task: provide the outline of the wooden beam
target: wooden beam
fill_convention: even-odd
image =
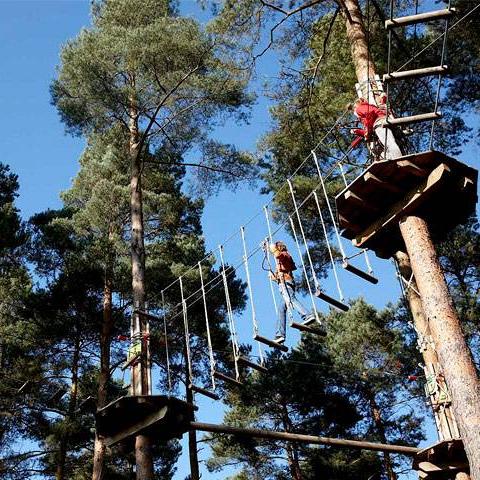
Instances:
[[[448,73],[448,65],[443,65],[441,66],[430,67],[411,70],[406,70],[402,71],[392,72],[389,74],[383,74],[383,82],[389,82],[397,80],[401,80],[413,78],[416,78],[433,75],[440,75]]]
[[[193,430],[205,431],[206,432],[227,434],[248,436],[258,438],[278,440],[309,444],[325,445],[364,450],[379,451],[396,453],[408,456],[415,456],[420,450],[419,448],[407,446],[376,443],[359,440],[351,440],[316,436],[285,432],[281,432],[250,428],[242,428],[219,424],[221,425],[198,422],[191,422],[189,427]]]
[[[385,127],[408,124],[418,123],[426,121],[430,121],[439,119],[443,117],[442,112],[438,111],[436,112],[432,112],[415,115],[403,117],[393,118],[395,117],[388,117],[386,122],[384,125]]]
[[[376,189],[377,188],[389,191],[393,193],[401,193],[402,189],[396,185],[390,182],[385,181],[380,179],[370,172],[366,172],[363,177],[365,184],[369,185],[370,184],[374,185]]]
[[[365,208],[373,212],[378,212],[379,210],[380,209],[371,203],[363,199],[356,194],[350,190],[348,190],[344,195],[345,200],[353,203],[363,208]]]
[[[426,198],[437,190],[445,181],[451,171],[446,164],[442,163],[430,173],[428,177],[420,186],[413,189],[402,199],[393,205],[389,212],[380,219],[368,227],[352,241],[355,246],[361,247],[370,239],[382,229],[391,224],[400,220],[400,218],[417,208]]]
[[[129,437],[134,435],[143,430],[149,427],[164,418],[168,410],[166,406],[146,417],[128,428],[110,437],[105,437],[103,440],[106,446],[109,447]]]
[[[426,170],[411,162],[407,160],[401,160],[396,162],[397,167],[404,171],[405,171],[414,175],[418,177],[424,178],[428,176],[429,172]]]
[[[397,27],[411,25],[431,21],[448,18],[455,15],[456,11],[454,7],[449,9],[444,9],[433,11],[412,15],[389,19],[385,21],[385,28],[389,29]]]

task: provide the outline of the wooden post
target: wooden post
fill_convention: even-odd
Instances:
[[[400,228],[407,250],[422,301],[423,309],[426,316],[444,375],[451,392],[453,408],[470,465],[471,477],[475,480],[480,480],[480,383],[471,354],[465,340],[457,313],[454,306],[425,221],[418,217],[410,216],[403,219],[400,223]]]
[[[417,217],[407,217],[400,222],[400,229],[405,243],[422,301],[423,310],[427,318],[440,361],[440,365],[450,389],[453,407],[470,465],[471,476],[473,480],[480,480],[480,383],[467,345],[462,332],[459,319],[455,310],[425,222]],[[363,24],[363,17],[357,0],[338,0],[343,15],[346,21],[346,28],[358,81],[363,82],[375,76],[375,67],[370,57],[366,34]]]

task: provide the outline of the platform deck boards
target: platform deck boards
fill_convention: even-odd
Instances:
[[[417,154],[405,156],[398,159],[376,162],[372,164],[358,177],[336,196],[336,205],[339,225],[343,236],[353,241],[356,246],[373,250],[380,258],[388,258],[397,250],[403,247],[397,221],[404,215],[419,215],[428,222],[434,238],[441,239],[453,228],[466,220],[475,208],[477,197],[476,190],[478,171],[440,152],[430,151]],[[446,168],[437,183],[432,184],[432,173],[443,164]]]
[[[135,435],[146,433],[156,440],[163,441],[175,438],[180,438],[188,429],[188,425],[194,418],[195,406],[174,397],[156,395],[152,396],[124,396],[114,401],[96,412],[96,427],[98,436],[102,438],[108,447],[119,442],[126,442],[131,444]]]
[[[412,468],[418,472],[420,478],[427,480],[433,480],[450,479],[456,473],[460,472],[469,473],[468,462],[462,440],[459,439],[443,440],[435,444],[418,452],[414,458]]]

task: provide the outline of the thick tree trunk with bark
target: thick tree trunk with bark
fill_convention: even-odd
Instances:
[[[409,217],[402,221],[400,227],[410,258],[413,272],[418,285],[424,312],[428,320],[430,329],[439,357],[441,369],[449,386],[453,402],[453,408],[470,463],[471,475],[474,480],[480,480],[480,383],[461,329],[460,323],[447,288],[443,274],[430,238],[427,226],[421,218]],[[358,80],[362,82],[374,76],[375,70],[369,55],[367,41],[360,8],[357,0],[339,0],[345,18],[348,38],[351,44],[353,60]]]
[[[97,399],[97,409],[104,407],[107,403],[108,386],[110,379],[110,357],[111,335],[113,326],[112,305],[112,284],[111,269],[109,264],[106,270],[104,285],[103,300],[103,319],[102,328],[100,336],[100,370],[98,382]],[[103,442],[96,436],[95,438],[93,464],[92,480],[102,480],[104,476],[104,468],[105,446]]]
[[[132,294],[134,307],[143,309],[145,304],[145,258],[143,212],[142,187],[142,162],[140,148],[140,137],[138,127],[138,115],[134,100],[132,100],[132,107],[130,113],[130,128],[129,151],[131,162],[130,199],[131,215],[131,248],[132,270]],[[136,313],[133,317],[132,329],[135,340],[142,342],[141,356],[140,361],[132,367],[131,390],[133,395],[149,395],[148,349],[148,343],[144,341],[144,333],[146,333],[146,326],[145,319]],[[154,480],[154,471],[150,438],[144,435],[137,435],[135,442],[136,470],[136,480]]]
[[[430,329],[438,354],[442,371],[449,386],[452,399],[453,408],[470,464],[471,476],[474,480],[480,480],[480,383],[471,354],[465,340],[457,313],[454,306],[425,221],[418,217],[411,216],[403,219],[400,223],[400,229],[406,245],[412,268],[422,300],[423,309],[428,320]]]
[[[398,250],[394,257],[402,277],[410,283],[410,287],[405,292],[412,315],[416,331],[422,344],[420,349],[427,371],[437,371],[440,363],[433,341],[430,341],[431,334],[427,319],[424,314],[421,299],[418,293],[418,287],[412,273],[409,256],[404,252]],[[445,404],[440,408],[436,405],[432,404],[432,408],[435,418],[440,440],[441,439],[459,438],[458,426],[450,404]],[[443,386],[448,392],[448,387],[445,381]]]

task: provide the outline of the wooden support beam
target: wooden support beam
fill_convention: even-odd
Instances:
[[[406,197],[395,203],[388,213],[380,219],[372,224],[353,240],[353,244],[358,247],[361,247],[380,230],[384,228],[388,225],[399,221],[401,217],[407,215],[409,211],[412,211],[430,195],[436,191],[446,180],[451,170],[446,164],[442,163],[438,167],[434,169],[425,181],[420,186],[413,189],[406,195]]]
[[[429,174],[429,172],[408,160],[401,160],[396,162],[396,166],[403,171],[407,172],[413,175],[418,177],[423,178],[427,177]]]
[[[365,208],[375,213],[379,211],[379,208],[371,203],[366,201],[350,190],[346,192],[344,196],[345,200],[349,201],[363,208]]]
[[[105,437],[103,440],[105,445],[109,447],[125,439],[130,437],[154,424],[164,418],[168,410],[168,407],[164,407],[159,410],[147,416],[142,420],[137,422],[128,428],[116,434],[109,437]]]
[[[376,443],[358,440],[351,440],[316,436],[285,432],[279,432],[267,430],[248,428],[242,428],[225,425],[221,425],[198,422],[191,422],[190,427],[192,430],[235,435],[240,435],[266,439],[287,441],[307,444],[326,445],[363,450],[379,451],[396,453],[408,456],[414,456],[420,451],[417,447]]]
[[[386,30],[397,27],[402,27],[415,24],[431,21],[449,18],[453,16],[456,12],[455,8],[451,8],[449,9],[444,9],[433,11],[412,15],[389,19],[385,21],[385,26]]]
[[[392,117],[388,117],[386,122],[384,125],[385,127],[398,125],[402,125],[422,122],[427,121],[437,120],[443,116],[441,112],[430,112],[432,113],[427,113],[409,116],[403,117],[394,118]]]
[[[447,65],[441,65],[443,66],[438,66],[409,70],[398,71],[383,75],[383,82],[390,82],[398,80],[402,80],[427,76],[448,74],[449,69]]]
[[[389,191],[397,194],[402,192],[402,189],[395,184],[380,179],[376,176],[370,172],[366,172],[363,178],[366,185],[372,184],[375,188]]]

